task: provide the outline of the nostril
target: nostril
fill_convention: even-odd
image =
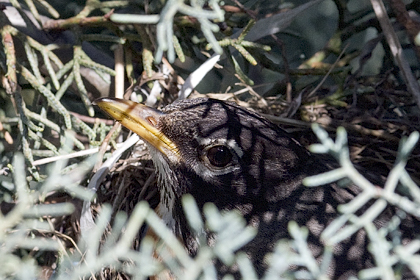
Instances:
[[[151,125],[155,127],[157,124],[157,122],[155,118],[151,116],[150,116],[146,117],[146,118]]]

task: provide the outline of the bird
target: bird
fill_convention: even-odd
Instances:
[[[361,190],[352,184],[345,188],[332,184],[316,187],[307,187],[302,184],[303,178],[331,170],[332,166],[331,160],[311,153],[295,139],[280,127],[255,112],[231,102],[208,98],[185,99],[171,104],[159,110],[131,101],[113,98],[102,98],[94,102],[113,118],[145,140],[157,172],[160,201],[157,211],[166,224],[183,243],[190,254],[194,256],[200,248],[193,231],[189,227],[182,209],[181,198],[186,194],[193,196],[200,210],[206,203],[211,202],[220,210],[238,210],[250,225],[257,229],[256,237],[241,249],[247,254],[259,276],[262,276],[267,266],[264,256],[272,251],[277,241],[284,238],[290,238],[287,228],[290,221],[295,221],[298,225],[308,227],[308,243],[312,253],[318,260],[323,257],[323,242],[320,237],[321,233],[332,220],[338,216],[337,206],[352,200]],[[367,237],[363,234],[357,238],[352,238],[343,242],[334,248],[334,257],[328,269],[328,276],[332,279],[346,279],[351,276],[355,276],[360,269],[374,266],[374,262],[366,247]]]

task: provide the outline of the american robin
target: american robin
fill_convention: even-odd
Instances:
[[[250,225],[258,228],[257,236],[241,250],[245,251],[254,265],[259,275],[263,274],[265,268],[264,257],[279,239],[289,237],[287,226],[290,221],[295,221],[301,226],[306,226],[309,230],[308,243],[314,256],[320,259],[323,247],[320,235],[327,225],[338,215],[337,206],[351,200],[359,191],[356,186],[341,188],[334,184],[312,188],[302,186],[302,178],[330,170],[330,162],[310,153],[283,130],[263,117],[236,104],[213,99],[204,98],[185,100],[166,106],[161,111],[131,101],[107,98],[102,98],[95,103],[112,117],[140,136],[146,141],[158,174],[160,201],[157,211],[169,227],[184,243],[190,254],[194,255],[199,247],[193,232],[189,228],[181,206],[181,197],[187,193],[192,195],[201,209],[206,202],[212,202],[221,210],[238,209]],[[359,270],[374,265],[366,247],[367,237],[363,234],[343,242],[334,249],[334,257],[329,269],[329,276],[334,279],[346,279],[351,275],[356,275]]]

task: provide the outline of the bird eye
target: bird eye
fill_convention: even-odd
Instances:
[[[207,158],[210,164],[216,167],[224,167],[228,165],[232,160],[233,156],[229,148],[225,146],[221,145],[217,146],[214,146],[208,149],[207,152]]]

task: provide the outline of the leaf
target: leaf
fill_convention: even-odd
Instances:
[[[270,17],[259,20],[251,29],[247,35],[246,34],[245,40],[250,41],[256,41],[266,36],[274,34],[279,32],[283,30],[289,26],[298,15],[307,9],[319,3],[324,0],[314,0],[299,6],[291,10],[280,13]],[[234,38],[238,37],[242,30],[241,30],[232,36]]]

